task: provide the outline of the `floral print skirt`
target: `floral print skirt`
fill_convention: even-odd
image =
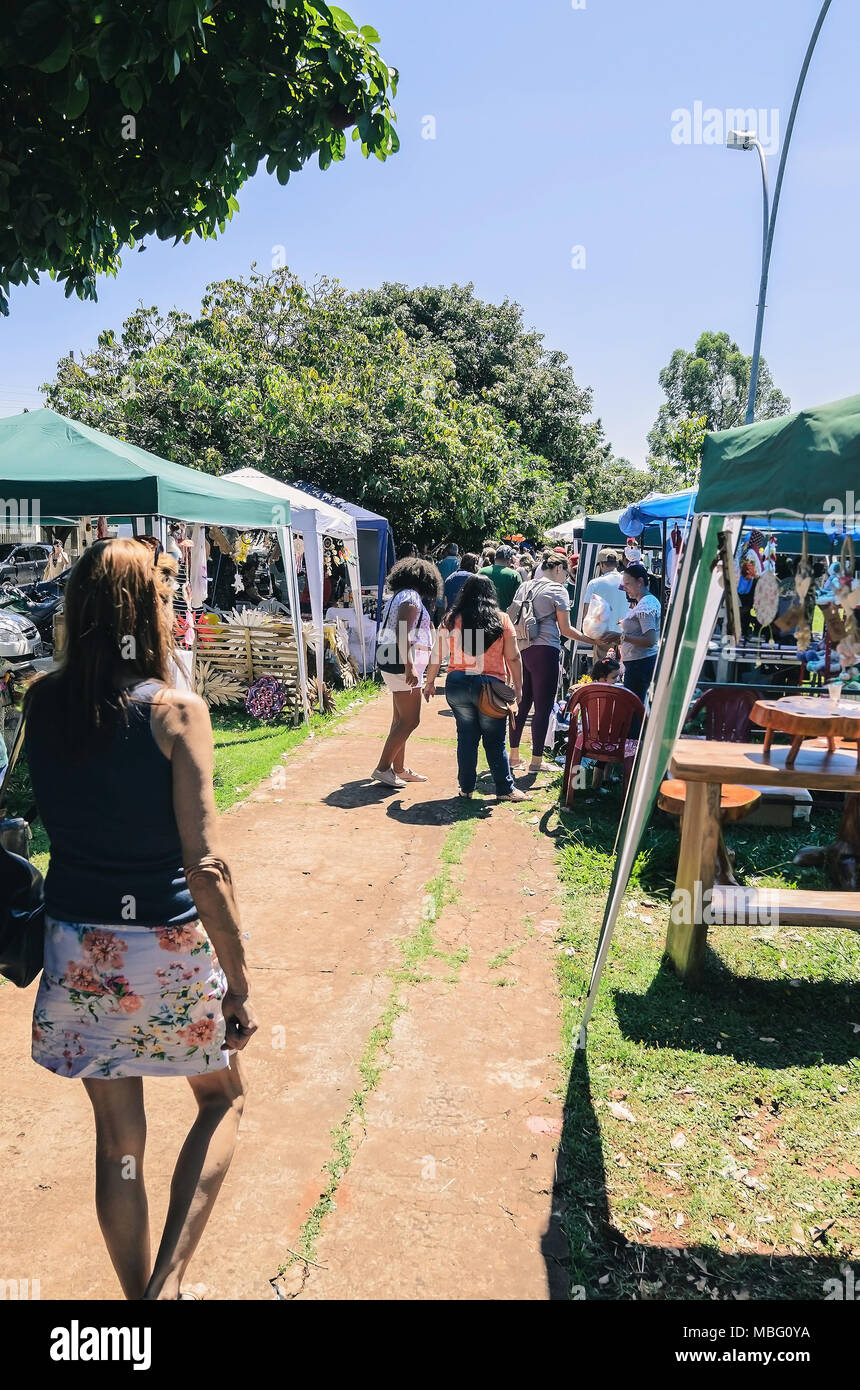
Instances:
[[[168,927],[116,927],[65,922],[46,918],[44,967],[34,1007],[32,1055],[35,1061],[57,1075],[75,1078],[115,1078],[149,1075],[194,1075],[229,1066],[221,1004],[227,983],[199,920]]]

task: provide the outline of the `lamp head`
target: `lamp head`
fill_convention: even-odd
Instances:
[[[728,149],[745,150],[749,150],[755,147],[757,136],[755,131],[736,130],[732,130],[727,133],[726,145]]]

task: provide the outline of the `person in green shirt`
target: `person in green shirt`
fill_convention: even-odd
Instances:
[[[479,572],[490,578],[495,586],[499,607],[503,613],[507,612],[517,590],[522,582],[520,573],[511,567],[514,552],[510,546],[501,545],[494,554],[488,554],[489,564]]]

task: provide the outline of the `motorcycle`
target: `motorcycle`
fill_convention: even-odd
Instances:
[[[65,582],[69,572],[68,570],[53,579],[21,587],[8,582],[0,586],[0,613],[19,614],[33,624],[48,651],[52,650],[54,616],[63,603]]]

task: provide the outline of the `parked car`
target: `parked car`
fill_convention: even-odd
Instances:
[[[23,587],[0,582],[0,612],[13,612],[24,615],[36,626],[48,652],[53,644],[53,627],[55,615],[62,608],[65,584],[72,570],[68,568],[54,579]]]
[[[7,609],[0,609],[0,658],[10,662],[24,662],[43,655],[43,644],[38,630],[30,618],[23,614]]]
[[[7,581],[21,587],[40,582],[51,552],[51,545],[44,543],[23,542],[19,543],[5,542],[0,545],[0,586]]]

